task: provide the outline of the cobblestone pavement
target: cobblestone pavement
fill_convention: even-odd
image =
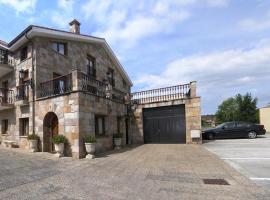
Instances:
[[[42,199],[108,199],[112,200],[119,199],[145,199],[149,200],[154,199],[201,199],[206,200],[211,199],[220,200],[241,199],[245,200],[252,199],[270,199],[270,194],[265,191],[243,176],[213,154],[207,151],[203,146],[195,145],[149,145],[127,148],[117,152],[113,151],[100,156],[93,160],[81,159],[83,160],[74,160],[70,158],[55,159],[51,154],[41,153],[32,154],[18,149],[8,149],[0,148],[0,199],[17,199],[21,200]],[[211,178],[226,179],[230,185],[207,185],[203,183],[203,179],[213,179]]]

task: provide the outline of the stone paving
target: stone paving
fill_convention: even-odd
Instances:
[[[41,153],[32,154],[18,149],[8,149],[0,148],[0,199],[17,199],[21,200],[42,199],[122,199],[198,199],[210,200],[211,199],[220,200],[241,199],[245,200],[252,199],[270,199],[270,194],[265,191],[243,176],[203,147],[198,145],[165,145],[150,144],[131,148],[126,148],[120,151],[113,151],[99,156],[93,160],[74,160],[71,158],[63,158],[59,159],[55,158],[51,154]],[[225,186],[215,185],[207,185],[203,183],[203,178],[219,178],[227,180],[230,185]]]

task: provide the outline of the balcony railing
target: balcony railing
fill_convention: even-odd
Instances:
[[[6,89],[4,88],[0,88],[0,104],[3,105],[10,105],[14,103],[14,91],[12,90]]]
[[[54,79],[44,82],[40,84],[40,96],[43,97],[49,97],[58,95],[62,95],[68,93],[70,93],[72,90],[72,75],[70,72],[70,74],[58,77]]]
[[[54,96],[58,95],[62,95],[75,91],[80,91],[89,94],[104,98],[109,99],[116,102],[123,103],[125,102],[125,99],[126,93],[116,89],[109,85],[101,81],[95,79],[95,77],[87,75],[85,73],[75,70],[74,69],[73,73],[63,76],[44,82],[40,84],[40,93],[39,93],[41,98]]]
[[[82,91],[95,95],[101,97],[107,98],[117,102],[124,103],[126,93],[123,92],[112,87],[105,83],[97,80],[94,77],[90,76],[89,76],[81,72],[80,74],[81,81],[81,85]]]
[[[4,50],[0,49],[0,64],[8,64],[8,54],[6,50]]]
[[[16,89],[16,100],[18,101],[22,101],[29,100],[29,85],[23,84],[24,85],[17,86]]]
[[[187,98],[190,96],[190,84],[183,84],[185,85],[181,85],[175,86],[162,88],[144,91],[132,93],[132,101],[137,103],[140,104],[152,103],[166,101],[182,99]]]
[[[90,76],[87,75],[81,72],[81,86],[82,90],[91,94],[101,97],[106,97],[106,84],[102,82],[95,79],[94,77]]]

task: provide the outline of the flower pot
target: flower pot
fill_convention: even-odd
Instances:
[[[94,158],[95,148],[95,143],[85,143],[86,152],[87,152],[86,158],[88,158],[93,159]]]
[[[29,148],[30,152],[36,152],[37,150],[37,145],[38,141],[36,140],[28,140],[29,144]]]
[[[115,149],[121,149],[122,142],[122,138],[114,138],[114,141]]]
[[[64,148],[64,143],[60,143],[58,144],[54,144],[56,153],[56,157],[62,157],[63,156]]]

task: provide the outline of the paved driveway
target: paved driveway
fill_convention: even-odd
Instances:
[[[16,149],[9,150],[0,148],[0,199],[18,199],[22,200],[41,199],[124,199],[145,199],[149,200],[154,199],[201,199],[205,200],[212,199],[241,199],[245,200],[252,199],[269,199],[270,195],[214,155],[208,151],[201,145],[145,145],[134,148],[129,148],[124,150],[103,155],[93,160],[73,160],[70,158],[55,159],[49,154],[39,153],[33,154],[20,152]],[[225,179],[231,185],[210,185],[204,184],[203,179]]]
[[[231,139],[211,141],[207,141],[204,145],[207,149],[216,154],[222,159],[224,160],[236,169],[241,173],[255,182],[259,185],[264,187],[270,191],[270,133],[265,136],[261,136],[258,138],[253,140],[247,139]]]

